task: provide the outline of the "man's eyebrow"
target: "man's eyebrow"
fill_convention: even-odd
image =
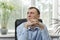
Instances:
[[[29,13],[28,11],[27,14]]]

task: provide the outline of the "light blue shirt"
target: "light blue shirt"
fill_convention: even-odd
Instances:
[[[17,39],[20,40],[51,40],[50,36],[49,35],[46,27],[44,25],[44,29],[42,30],[38,27],[33,28],[35,29],[31,29],[30,26],[27,30],[25,27],[23,22],[22,24],[20,24],[17,28]]]

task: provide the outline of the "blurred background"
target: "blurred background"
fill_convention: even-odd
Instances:
[[[52,38],[52,40],[60,40],[60,0],[0,0],[0,40],[15,40],[15,23],[16,19],[22,19],[26,18],[27,14],[27,11],[29,7],[33,6],[37,7],[40,11],[41,13],[41,17],[40,17],[45,25],[47,26],[49,34]]]

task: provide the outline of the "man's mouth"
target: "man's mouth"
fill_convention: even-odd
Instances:
[[[27,16],[30,17],[32,16]]]

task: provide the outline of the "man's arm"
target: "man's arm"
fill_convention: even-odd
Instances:
[[[51,40],[51,37],[50,37],[46,26],[43,27],[45,28],[41,30],[42,40]]]
[[[17,27],[17,39],[20,40],[26,40],[27,38],[27,30],[28,29],[24,28],[24,23],[20,25]]]

